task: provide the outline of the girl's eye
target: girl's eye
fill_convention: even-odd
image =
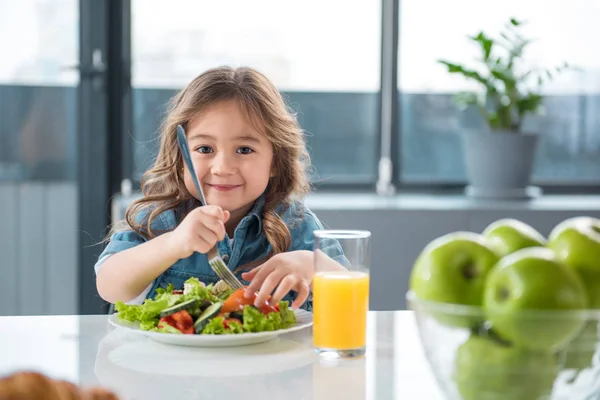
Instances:
[[[195,150],[202,154],[208,154],[213,152],[213,150],[211,147],[207,146],[200,146]]]
[[[237,151],[238,154],[250,154],[254,152],[254,150],[248,147],[239,147]]]

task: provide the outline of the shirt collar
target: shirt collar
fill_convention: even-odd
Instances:
[[[262,217],[265,201],[266,194],[265,196],[264,192],[256,201],[252,209],[248,215],[252,218],[256,219],[258,226],[256,237],[260,236],[262,233]]]

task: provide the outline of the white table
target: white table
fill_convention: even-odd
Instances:
[[[0,317],[0,377],[20,370],[36,370],[56,378],[69,380],[84,386],[99,385],[113,390],[123,399],[163,400],[168,399],[262,399],[273,400],[312,399],[421,399],[434,400],[443,398],[425,360],[417,334],[412,312],[407,311],[391,312],[371,312],[369,316],[367,356],[363,359],[329,363],[320,359],[311,349],[312,330],[308,328],[263,344],[225,349],[203,349],[164,345],[110,326],[105,315],[93,316],[42,316]]]

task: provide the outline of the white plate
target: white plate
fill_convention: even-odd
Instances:
[[[312,313],[300,309],[294,311],[296,318],[296,325],[286,329],[271,331],[236,334],[217,335],[197,334],[192,335],[188,334],[174,334],[146,331],[139,329],[138,324],[120,320],[117,312],[109,316],[109,323],[114,326],[147,336],[155,341],[167,344],[196,347],[225,347],[240,346],[261,343],[277,338],[278,336],[306,328],[311,326],[313,322],[313,318]]]
[[[187,347],[164,344],[119,328],[113,330],[100,341],[93,372],[102,386],[112,389],[123,399],[178,399],[182,400],[205,399],[252,399],[256,398],[283,399],[292,397],[296,399],[313,399],[313,373],[314,363],[319,361],[319,356],[314,352],[309,339],[306,344],[293,337],[305,338],[301,331],[263,343],[247,346],[225,347]]]

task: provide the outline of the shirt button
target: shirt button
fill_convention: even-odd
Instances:
[[[230,257],[228,256],[230,255],[224,254],[222,257],[223,261],[226,263],[228,263]]]

